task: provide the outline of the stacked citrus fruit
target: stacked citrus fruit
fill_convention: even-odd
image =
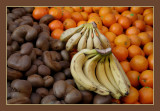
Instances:
[[[113,102],[119,103],[130,104],[153,104],[153,63],[154,65],[153,58],[154,60],[153,51],[153,7],[35,7],[35,8],[32,14],[34,19],[38,20],[44,16],[48,14],[52,15],[54,18],[54,20],[50,22],[48,26],[52,32],[51,36],[56,39],[59,39],[62,33],[66,30],[70,28],[76,27],[86,23],[95,22],[97,26],[101,33],[105,35],[110,42],[111,43],[112,51],[119,61],[123,68],[131,83],[132,87],[130,87],[130,91],[129,95],[118,100],[113,99]],[[72,51],[71,56],[76,53]]]

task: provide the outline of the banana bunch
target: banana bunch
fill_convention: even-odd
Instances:
[[[63,32],[60,38],[61,41],[66,42],[66,50],[68,51],[72,51],[72,49],[76,47],[78,51],[79,51],[83,49],[95,49],[93,48],[100,49],[105,49],[109,47],[110,47],[110,45],[109,41],[104,35],[100,33],[95,22],[91,22],[93,23],[83,24],[77,27],[73,28],[71,28]]]
[[[84,49],[80,51],[74,55],[71,61],[71,65],[70,70],[71,68],[71,73],[74,79],[79,90],[86,90],[93,91],[98,94],[103,95],[109,95],[111,94],[115,99],[119,99],[123,96],[125,96],[129,94],[130,83],[127,77],[120,64],[114,55],[112,54],[111,49],[112,48],[108,48],[106,49],[101,49],[103,50],[97,49],[91,49],[93,50],[88,49]]]

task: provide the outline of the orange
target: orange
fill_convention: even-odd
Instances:
[[[83,20],[87,21],[88,19],[88,13],[86,12],[80,12],[83,17]]]
[[[128,49],[128,52],[129,58],[132,58],[137,55],[142,55],[141,48],[140,47],[135,45],[131,45]]]
[[[113,53],[120,62],[126,60],[128,56],[128,51],[126,47],[121,46],[118,46],[114,47],[112,51]]]
[[[127,8],[129,7],[114,7],[115,9],[116,10],[121,13],[129,9]]]
[[[137,100],[138,102],[139,94],[139,93],[137,89],[131,86],[130,88],[129,95],[125,97],[122,98],[122,101],[127,104],[132,104],[136,102]]]
[[[61,20],[64,21],[66,19],[70,19],[71,17],[71,13],[68,11],[64,9],[62,9],[62,16]]]
[[[83,21],[83,17],[80,12],[74,12],[71,14],[71,18],[77,23],[80,21]]]
[[[144,18],[144,16],[140,14],[137,14],[138,20],[143,20]]]
[[[142,56],[145,56],[145,54],[142,49],[141,52]]]
[[[102,21],[105,26],[109,27],[113,24],[116,23],[116,19],[114,15],[110,13],[107,13],[106,15],[102,17]]]
[[[126,31],[126,35],[137,35],[141,32],[140,31],[137,27],[133,26],[129,27]]]
[[[153,13],[153,8],[148,8],[150,9],[145,9],[143,13],[143,17],[144,16],[150,13]]]
[[[123,46],[127,48],[130,46],[130,40],[128,36],[124,34],[120,34],[122,35],[117,36],[114,41],[114,43],[118,46]]]
[[[119,35],[123,33],[123,28],[119,23],[115,23],[111,25],[109,29],[109,31],[110,31],[116,34],[117,35]]]
[[[83,10],[84,8],[84,12],[91,13],[92,13],[92,7],[84,7]]]
[[[136,71],[132,70],[130,72],[129,70],[126,74],[130,82],[133,87],[138,87],[139,85],[139,79],[140,73]]]
[[[82,12],[83,8],[81,7],[72,7],[75,12]]]
[[[144,31],[145,29],[145,22],[142,20],[136,20],[133,24],[133,26],[137,27],[140,31]]]
[[[115,35],[113,32],[106,32],[105,35],[107,39],[111,42],[115,42],[114,41],[116,37],[116,33]]]
[[[100,9],[102,8],[100,7],[92,7],[93,12],[94,12],[98,14]]]
[[[132,69],[139,72],[143,72],[143,71],[148,69],[148,61],[144,56],[140,55],[137,55],[133,57],[130,62],[131,69]]]
[[[131,20],[128,18],[124,16],[120,16],[118,20],[118,23],[125,29],[129,28],[131,24]]]
[[[112,50],[115,46],[116,45],[112,42],[110,42],[111,48]]]
[[[142,14],[144,9],[142,8],[144,7],[132,7],[131,6],[130,11],[136,14]]]
[[[45,7],[35,7],[35,9],[33,11],[32,15],[34,19],[39,20],[44,16],[48,14],[49,9]]]
[[[121,103],[120,99],[116,99],[112,98],[112,103],[116,103],[119,104]]]
[[[149,69],[153,70],[153,64],[154,60],[153,62],[154,57],[153,59],[153,54],[149,55],[148,57]]]
[[[104,17],[107,13],[112,13],[112,9],[109,7],[102,7],[99,11],[99,13],[100,17]]]
[[[88,22],[86,21],[79,21],[77,24],[77,26],[79,26],[83,24],[86,24]]]
[[[51,37],[53,37],[55,39],[60,39],[60,37],[63,32],[63,30],[61,29],[56,29],[51,33]]]
[[[49,11],[50,16],[51,15],[56,19],[61,19],[62,15],[62,11],[60,9],[54,8],[50,8]]]
[[[125,11],[121,14],[124,16],[128,17],[131,21],[132,23],[136,20],[138,19],[137,14],[134,13],[130,11]]]
[[[126,71],[126,73],[131,70],[130,63],[127,61],[124,61],[120,62],[120,63],[125,73]]]
[[[145,104],[153,104],[153,89],[149,87],[142,87],[139,91],[139,99],[140,103]]]
[[[73,8],[69,7],[65,7],[63,8],[71,13],[75,12],[74,11]]]
[[[150,13],[144,16],[144,20],[147,25],[153,25],[153,13]]]
[[[67,29],[76,27],[76,22],[72,19],[66,19],[63,23],[64,28]]]
[[[152,31],[147,31],[147,33],[151,39],[152,42],[153,40],[153,31],[151,30]]]
[[[97,25],[98,29],[101,29],[102,27],[102,20],[101,22],[100,18],[90,18],[88,21],[88,23],[95,22]]]
[[[148,56],[153,53],[153,42],[148,42],[148,43],[144,45],[143,50],[146,56],[147,55]]]
[[[138,36],[141,40],[141,45],[144,45],[148,43],[149,42],[151,42],[151,38],[149,36],[147,32],[142,32],[138,34]]]
[[[131,45],[135,45],[140,46],[141,44],[141,39],[136,35],[131,35],[127,36],[130,38]]]
[[[97,16],[100,20],[100,16],[96,13],[91,13],[90,15],[89,13],[88,19],[93,18],[97,18]]]
[[[149,26],[151,25],[146,25],[145,28],[146,33],[148,31],[153,31],[153,27]]]
[[[112,14],[117,15],[115,14],[119,14],[117,10],[112,10]]]
[[[146,70],[142,72],[140,76],[139,81],[142,86],[147,86],[153,88],[153,71],[151,70]]]
[[[57,20],[53,20],[53,21],[48,24],[50,25],[48,25],[51,31],[53,31],[55,29],[62,29],[63,31],[63,25],[61,21]]]
[[[104,26],[103,25],[101,29],[103,34],[106,34],[104,33],[108,32],[108,28]]]

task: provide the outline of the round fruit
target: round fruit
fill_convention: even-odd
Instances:
[[[86,24],[88,22],[86,21],[79,21],[77,24],[77,26],[79,26],[83,24]]]
[[[140,47],[135,45],[131,45],[128,49],[128,52],[129,58],[132,58],[137,55],[142,55],[141,48]]]
[[[82,12],[83,8],[81,7],[72,7],[75,12]]]
[[[147,33],[151,39],[152,42],[153,40],[153,31],[147,31]]]
[[[142,20],[136,20],[133,24],[133,26],[137,27],[140,31],[144,31],[145,29],[145,22]]]
[[[143,12],[143,7],[132,7],[131,6],[130,11],[135,13],[136,14],[142,14]]]
[[[139,94],[139,93],[137,89],[131,86],[130,88],[129,95],[125,97],[122,98],[122,101],[127,104],[131,104],[136,102],[137,100],[138,102]]]
[[[123,27],[119,24],[117,23],[115,23],[111,25],[109,29],[109,31],[110,31],[114,33],[117,35],[119,35],[123,33]]]
[[[66,19],[63,23],[64,28],[67,30],[67,29],[76,27],[76,22],[72,19]]]
[[[150,9],[145,9],[143,13],[143,17],[144,16],[150,13],[153,13],[153,8],[148,8]]]
[[[55,39],[60,39],[60,37],[63,32],[63,30],[61,29],[55,29],[51,34],[51,36]]]
[[[144,16],[140,14],[137,14],[138,20],[143,20],[144,18]]]
[[[133,87],[138,87],[139,85],[139,79],[140,73],[136,71],[130,70],[132,71],[128,71],[126,74],[130,82]]]
[[[50,25],[48,25],[51,30],[52,31],[56,29],[62,29],[63,31],[63,25],[61,21],[57,20],[53,20],[53,21],[48,24]]]
[[[142,86],[147,86],[153,88],[153,71],[151,70],[146,70],[142,72],[140,76],[139,81]]]
[[[148,31],[153,31],[153,27],[149,26],[151,25],[146,25],[145,28],[146,33]]]
[[[153,54],[152,54],[148,57],[149,69],[153,70],[153,61],[154,63],[153,58]]]
[[[81,12],[79,13],[83,16],[83,20],[87,21],[88,19],[88,13],[86,12]]]
[[[73,8],[69,7],[65,7],[63,8],[71,13],[75,12],[74,11]]]
[[[106,14],[111,13],[112,13],[112,9],[109,7],[102,7],[99,11],[99,13],[100,17],[104,17]]]
[[[111,42],[115,42],[114,41],[116,37],[116,33],[115,35],[113,32],[106,32],[105,35],[107,39]]]
[[[71,18],[77,23],[80,21],[83,21],[83,17],[80,12],[74,12],[71,14]]]
[[[144,16],[144,20],[147,25],[153,25],[153,13],[150,13]]]
[[[68,11],[64,9],[62,9],[62,16],[61,20],[64,21],[66,19],[70,19],[71,17],[71,13]]]
[[[145,104],[153,104],[153,89],[149,87],[144,87],[140,89],[139,92],[139,99],[140,103]]]
[[[114,7],[115,9],[116,10],[121,13],[129,9],[127,8],[129,7]]]
[[[136,20],[138,19],[137,15],[134,13],[130,11],[125,11],[121,14],[124,16],[128,17],[131,21],[132,23]]]
[[[128,51],[126,47],[121,46],[118,46],[114,47],[112,51],[113,53],[120,62],[126,60],[128,56]]]
[[[135,56],[131,59],[130,64],[131,68],[136,71],[141,72],[145,70],[147,70],[148,66],[148,61],[144,56],[140,55],[137,55]]]
[[[124,61],[120,62],[120,63],[125,73],[126,71],[126,73],[131,70],[130,63],[127,61]]]
[[[140,46],[141,44],[141,39],[136,35],[131,35],[127,36],[130,38],[131,45],[135,45]]]
[[[103,24],[108,27],[109,27],[113,24],[116,23],[116,19],[114,15],[110,13],[107,13],[106,15],[102,17]]]
[[[123,15],[117,14],[115,14],[116,21],[118,21],[118,19]]]
[[[40,19],[44,16],[48,14],[48,11],[49,9],[45,7],[35,7],[35,9],[33,11],[32,15],[34,19],[39,20]]]
[[[118,46],[123,46],[127,48],[130,46],[130,41],[129,37],[124,34],[120,34],[122,35],[117,36],[114,41],[114,43]]]
[[[143,50],[146,56],[147,55],[148,56],[153,53],[153,42],[148,42],[148,43],[144,45]]]
[[[148,43],[149,42],[151,42],[151,40],[147,32],[142,32],[138,34],[138,36],[141,40],[141,45],[144,45]]]
[[[129,28],[131,24],[131,20],[128,18],[124,16],[120,16],[118,20],[118,23],[125,29]]]
[[[126,31],[126,35],[137,35],[141,32],[140,31],[137,27],[133,26],[131,27],[129,27]]]
[[[51,15],[56,19],[61,19],[62,15],[62,11],[60,9],[54,8],[50,8],[49,11],[50,16]]]
[[[89,13],[88,19],[93,18],[97,18],[97,16],[100,20],[100,16],[96,13],[91,13],[90,15]]]
[[[84,12],[91,13],[92,13],[92,7],[84,7],[83,10],[84,8]]]

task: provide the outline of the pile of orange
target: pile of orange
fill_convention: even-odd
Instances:
[[[120,62],[130,81],[132,86],[130,89],[130,92],[128,96],[121,98],[123,99],[117,100],[114,99],[112,100],[118,103],[131,104],[153,104],[153,63],[154,65],[153,58],[154,60],[153,53],[153,7],[35,7],[33,14],[33,18],[37,20],[41,19],[44,15],[49,14],[51,15],[56,19],[50,22],[48,26],[52,32],[51,36],[56,39],[59,39],[64,30],[71,28],[76,27],[82,24],[89,23],[94,21],[97,25],[101,33],[105,35],[110,42],[111,43],[112,51],[119,61]]]

